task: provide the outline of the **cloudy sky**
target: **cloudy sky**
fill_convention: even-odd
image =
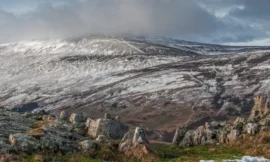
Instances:
[[[89,34],[127,34],[157,36],[171,37],[179,39],[210,43],[228,44],[235,45],[270,45],[270,0],[0,0],[0,42],[11,42],[24,40],[71,37]]]

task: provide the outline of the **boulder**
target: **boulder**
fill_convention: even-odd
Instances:
[[[270,115],[267,116],[259,122],[261,124],[259,125],[266,126],[270,126]]]
[[[150,143],[147,136],[145,131],[143,131],[145,130],[139,127],[134,128],[136,129],[127,132],[122,139],[120,145],[119,149],[121,150],[119,151],[125,151],[123,150],[127,149],[132,146],[138,144],[145,145],[149,145]]]
[[[29,152],[33,152],[31,151],[35,150],[39,149],[39,144],[37,140],[33,137],[27,134],[19,133],[15,134],[13,134],[9,136],[9,141],[12,145],[16,145],[20,151]]]
[[[233,129],[235,129],[241,132],[243,129],[246,122],[247,121],[243,118],[239,117],[234,121],[233,125]]]
[[[107,117],[103,119],[91,120],[90,124],[89,122],[88,133],[87,133],[90,137],[95,138],[96,138],[100,135],[104,135],[106,138],[111,139],[121,139],[124,135],[125,129],[126,129],[124,125],[117,120],[111,118],[110,120],[108,113],[106,116]]]
[[[122,152],[130,148],[131,148],[132,144],[131,142],[123,142],[121,143],[120,143],[119,147],[119,151]]]
[[[182,146],[186,146],[191,147],[189,146],[205,145],[210,144],[225,143],[227,140],[227,132],[229,132],[228,129],[231,126],[225,122],[212,122],[210,123],[205,123],[205,125],[203,126],[198,127],[196,130],[191,130],[187,131],[186,127],[182,127],[178,128],[176,132],[173,140],[173,144]]]
[[[261,126],[260,131],[261,132],[270,132],[270,126]]]
[[[105,137],[107,136],[101,135],[100,135],[96,138],[96,142],[101,143],[107,143],[109,140]]]
[[[258,95],[255,99],[254,108],[253,106],[252,111],[249,119],[254,122],[256,122],[262,118],[270,114],[270,98],[267,97],[262,95]]]
[[[54,120],[54,117],[51,115],[43,115],[42,118],[42,120],[46,121],[49,120]]]
[[[123,153],[128,157],[131,156],[131,157],[135,157],[143,161],[157,161],[154,151],[150,144],[145,131],[141,128],[140,127],[136,127],[135,130],[132,130],[126,133],[123,138],[119,146],[119,151]]]
[[[185,135],[187,131],[187,128],[184,126],[180,127],[176,130],[173,140],[172,144],[173,143],[175,145],[177,145],[181,142]]]
[[[238,138],[239,140],[240,134],[241,136],[241,131],[240,131],[237,129],[231,129],[231,130],[227,137],[229,138],[227,139],[231,142],[236,141]]]
[[[89,140],[86,140],[81,142],[77,145],[79,145],[79,149],[85,151],[89,151],[95,149],[95,143],[93,141]]]
[[[59,118],[60,116],[60,120],[65,120],[65,121],[69,120],[70,116],[70,112],[69,114],[67,111],[63,111],[61,112]]]
[[[248,123],[246,126],[247,133],[251,135],[257,135],[255,134],[259,133],[260,129],[259,130],[259,125],[255,123]]]
[[[89,128],[90,124],[92,120],[91,118],[87,118],[86,122],[85,123],[85,127],[88,128]]]
[[[142,144],[146,143],[149,144],[148,138],[144,130],[145,129],[139,128],[141,127],[136,127],[133,138],[133,144],[138,143]]]
[[[184,137],[180,143],[179,146],[187,147],[194,146],[194,139],[196,132],[195,130],[191,130],[187,131]]]
[[[69,120],[72,124],[85,123],[87,119],[83,114],[84,113],[72,113],[70,116]]]

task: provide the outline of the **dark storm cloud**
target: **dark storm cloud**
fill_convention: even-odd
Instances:
[[[33,8],[22,14],[14,13],[14,8],[8,11],[8,7],[0,9],[0,41],[5,42],[29,39],[52,38],[59,38],[77,36],[88,34],[130,34],[145,35],[164,36],[197,41],[225,43],[228,42],[244,42],[267,37],[269,31],[269,24],[266,20],[269,16],[267,8],[269,4],[268,0],[260,0],[259,4],[252,0],[182,0],[35,0],[25,0],[30,2],[28,5],[32,4]],[[11,0],[15,3],[22,4],[22,1],[16,0]],[[251,23],[254,18],[259,18]]]
[[[220,37],[219,42],[239,42],[251,44],[253,42],[259,42],[264,45],[269,45],[270,24],[270,0],[203,0],[197,2],[201,4],[202,8],[203,7],[211,13],[215,15],[225,23],[229,26],[228,30],[223,32],[226,33],[223,37]],[[228,37],[229,33],[233,33],[234,36]],[[234,30],[232,30],[231,26],[235,26]],[[266,43],[264,44],[264,38]]]
[[[241,17],[253,19],[263,19],[267,21],[269,21],[270,19],[270,1],[268,0],[242,0],[242,4],[245,8],[244,9],[240,11],[236,11],[233,13],[232,14],[236,16]]]
[[[87,1],[70,1],[66,2],[66,5],[56,6],[49,2],[41,4],[37,9],[31,12],[18,16],[13,15],[13,21],[7,21],[1,24],[0,25],[1,32],[4,32],[7,37],[1,36],[1,40],[11,40],[30,39],[52,37],[67,37],[94,33],[111,34],[131,33],[131,34],[164,36],[173,37],[177,37],[187,39],[209,35],[223,28],[223,23],[206,11],[198,6],[194,1],[180,0],[97,0]],[[6,17],[2,13],[1,17]]]

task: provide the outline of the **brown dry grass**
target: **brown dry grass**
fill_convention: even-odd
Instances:
[[[49,120],[45,121],[40,121],[36,122],[31,125],[32,128],[43,128],[41,127],[46,126],[53,122],[53,120]]]
[[[263,132],[255,136],[245,135],[242,139],[235,143],[233,143],[230,145],[238,148],[241,149],[244,154],[254,156],[263,156],[266,158],[270,158],[270,132]]]
[[[44,135],[44,129],[40,128],[35,129],[29,130],[25,132],[27,134],[35,137],[39,137]]]

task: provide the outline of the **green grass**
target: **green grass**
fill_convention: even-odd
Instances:
[[[200,160],[210,160],[221,161],[225,159],[240,159],[243,155],[238,149],[228,146],[199,146],[187,148],[183,148],[178,146],[163,144],[152,144],[152,146],[155,151],[156,156],[160,158],[159,162],[197,162]],[[59,154],[40,154],[44,159],[65,162],[100,162],[100,159],[113,161],[124,162],[140,162],[137,159],[128,157],[118,152],[118,143],[116,142],[114,143],[106,144],[98,147],[96,151],[90,155],[90,154],[79,153],[75,154],[57,155]],[[22,162],[34,162],[35,156],[33,155],[29,155],[27,156],[22,156]]]
[[[186,148],[182,148],[177,146],[160,144],[153,144],[154,149],[156,150],[156,154],[161,158],[160,162],[186,162],[190,161],[190,162],[202,160],[214,160],[219,161],[226,159],[236,159],[243,156],[243,154],[236,149],[231,147],[225,146],[201,146]]]
[[[100,162],[100,160],[94,159],[86,155],[76,154],[68,154],[66,155],[38,155],[43,158],[37,158],[42,162],[44,162],[41,160],[47,161],[51,161],[68,162]],[[22,162],[36,162],[36,156],[34,155],[23,155],[25,156],[21,156],[21,158],[20,158]]]

